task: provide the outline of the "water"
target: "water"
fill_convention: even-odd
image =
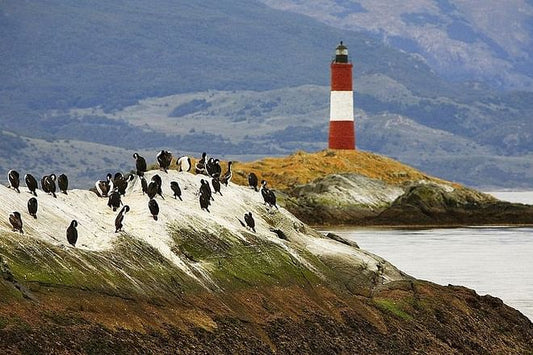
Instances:
[[[357,242],[360,247],[383,257],[403,271],[414,277],[431,281],[443,285],[461,285],[475,290],[480,295],[488,294],[500,298],[508,305],[519,310],[533,321],[533,228],[485,227],[472,227],[468,228],[410,230],[388,229],[365,229],[359,228],[339,229],[332,231]],[[533,203],[533,192],[506,192],[502,194],[495,192],[491,193],[498,198],[514,202]]]

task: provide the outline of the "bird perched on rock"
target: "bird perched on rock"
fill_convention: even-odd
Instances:
[[[31,174],[26,174],[24,177],[26,185],[30,191],[34,196],[37,196],[36,191],[36,190],[38,186],[37,181],[33,175]]]
[[[113,181],[114,185],[114,187],[118,189],[118,191],[121,195],[125,195],[126,191],[127,188],[130,182],[134,179],[134,175],[130,174],[126,177],[121,173],[116,173]]]
[[[228,167],[227,169],[220,179],[220,182],[227,186],[230,181],[232,177],[232,166],[233,162],[231,161],[228,162]]]
[[[175,199],[178,198],[181,200],[182,200],[181,195],[181,190],[179,185],[178,182],[174,181],[171,181],[170,184],[171,189],[174,193],[174,197]]]
[[[251,172],[248,176],[248,182],[249,186],[255,190],[257,193],[258,189],[257,187],[258,183],[258,179],[255,173]]]
[[[9,184],[8,188],[12,188],[19,193],[20,193],[19,187],[20,185],[20,178],[19,173],[15,170],[9,170],[8,175]]]
[[[208,208],[210,204],[210,199],[205,193],[205,192],[200,191],[199,198],[199,200],[200,206],[202,210],[206,210],[209,214],[210,213],[209,208]]]
[[[186,156],[181,156],[177,161],[177,170],[180,172],[189,172],[191,169],[191,161],[190,157]]]
[[[252,212],[249,212],[244,214],[244,219],[245,223],[243,223],[239,218],[241,225],[252,230],[255,234],[255,221],[252,215]]]
[[[162,150],[157,154],[156,158],[161,170],[165,171],[163,172],[168,172],[168,169],[171,164],[172,160],[172,154],[170,151]]]
[[[158,220],[159,208],[157,201],[153,199],[150,199],[148,205],[150,212],[154,220],[156,221]]]
[[[66,231],[66,235],[68,243],[70,243],[74,248],[78,238],[78,233],[77,229],[78,223],[76,220],[72,220],[69,226]]]
[[[212,178],[212,183],[214,194],[218,193],[217,192],[222,196],[222,194],[220,190],[221,188],[221,184],[219,179],[217,178]]]
[[[27,206],[29,214],[35,218],[36,220],[37,216],[36,214],[37,212],[38,206],[38,202],[36,198],[35,197],[31,197],[28,201]]]
[[[114,188],[114,184],[112,180],[113,177],[111,173],[106,174],[106,180],[99,180],[95,182],[95,186],[97,191],[97,194],[101,197],[108,197],[108,195]]]
[[[122,205],[121,196],[120,191],[119,193],[118,188],[115,188],[109,195],[108,199],[108,203],[107,205],[115,211]]]
[[[203,151],[201,159],[196,163],[195,168],[195,173],[198,174],[202,174],[207,175],[206,167],[207,159],[207,153]]]
[[[202,179],[201,178],[200,194],[201,194],[205,195],[208,199],[209,200],[214,200],[214,198],[212,196],[212,191],[209,184],[206,180]]]
[[[137,153],[135,153],[134,152],[133,157],[136,161],[136,174],[139,176],[143,176],[144,174],[147,170],[147,166],[145,158],[141,156]]]
[[[55,174],[52,174],[44,176],[41,180],[42,190],[47,193],[52,195],[55,199],[57,197],[55,193],[56,191],[56,176]]]
[[[60,174],[57,180],[59,189],[62,193],[67,194],[68,184],[68,177],[64,174]]]
[[[162,181],[161,177],[157,174],[156,174],[152,176],[150,184],[149,184],[147,189],[147,193],[150,198],[154,198],[156,194],[160,195],[163,200],[164,198],[162,194]],[[155,190],[155,195],[154,193]]]
[[[14,231],[18,231],[22,234],[24,234],[23,229],[23,224],[21,216],[19,212],[17,211],[13,211],[9,216],[9,221],[12,226],[13,230]]]
[[[124,205],[117,216],[115,220],[115,233],[116,233],[122,230],[124,218],[126,213],[129,212],[130,208],[128,205]]]
[[[278,207],[276,203],[276,197],[274,193],[274,192],[266,187],[267,183],[267,181],[262,179],[261,184],[261,193],[264,200],[264,204],[271,207],[276,207],[277,210],[279,208]]]
[[[146,179],[145,180],[144,176],[140,176],[141,188],[144,196],[145,192],[147,194],[148,189],[148,185]]]

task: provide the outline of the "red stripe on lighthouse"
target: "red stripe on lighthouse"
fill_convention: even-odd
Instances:
[[[352,91],[352,71],[353,65],[350,63],[331,63],[331,91]]]
[[[354,121],[330,121],[329,132],[329,149],[338,149],[355,150],[355,140]]]

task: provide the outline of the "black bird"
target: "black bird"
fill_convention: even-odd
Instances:
[[[135,153],[134,152],[133,157],[136,161],[136,174],[139,176],[143,176],[146,171],[147,171],[147,167],[146,160],[141,156],[137,153]]]
[[[152,181],[148,184],[146,192],[149,198],[149,199],[153,199],[157,194],[158,190],[158,186],[156,182]]]
[[[59,189],[62,193],[67,194],[68,184],[68,179],[66,175],[64,174],[60,174],[57,180]]]
[[[170,151],[162,150],[157,154],[156,158],[161,170],[165,171],[163,172],[169,172],[167,171],[171,163],[172,159],[172,154]]]
[[[208,208],[210,204],[210,201],[209,196],[208,196],[204,193],[201,190],[199,196],[199,201],[201,209],[203,210],[205,209],[209,214],[210,212]]]
[[[66,235],[68,243],[70,243],[74,248],[78,238],[78,232],[76,228],[78,226],[78,222],[76,220],[72,220],[69,226],[66,231]]]
[[[248,182],[249,186],[253,188],[257,193],[258,190],[257,186],[258,184],[258,179],[255,173],[251,172],[248,176]]]
[[[203,152],[202,155],[201,159],[197,162],[195,166],[195,170],[196,174],[207,174],[206,168],[207,156],[206,152]]]
[[[282,230],[278,229],[270,228],[270,231],[274,233],[276,233],[279,238],[284,240],[288,240],[287,236],[285,234]]]
[[[115,229],[116,227],[115,233],[116,233],[122,230],[123,225],[123,221],[126,213],[129,212],[130,208],[128,205],[124,205],[117,216],[115,220]]]
[[[31,192],[35,195],[33,196],[37,196],[36,191],[36,190],[38,186],[37,181],[34,176],[30,174],[26,174],[24,177],[26,185],[30,191]]]
[[[213,177],[215,177],[216,168],[216,164],[215,159],[211,157],[211,158],[208,159],[205,165],[205,168],[208,176]]]
[[[37,217],[36,215],[38,207],[38,202],[36,198],[35,197],[31,197],[28,201],[27,206],[29,214],[32,216],[36,219]]]
[[[155,221],[157,221],[158,220],[159,208],[157,201],[153,199],[150,199],[148,205],[150,212]]]
[[[47,189],[46,183],[45,183],[48,177],[48,175],[46,175],[41,178],[41,188],[45,193],[49,193],[49,191]]]
[[[276,207],[277,210],[279,208],[278,207],[276,203],[276,197],[273,191],[269,189],[266,187],[267,183],[266,180],[262,180],[261,183],[261,193],[264,200],[265,205],[267,205],[271,207]]]
[[[251,212],[246,213],[245,212],[244,219],[248,228],[250,228],[255,234],[255,221],[253,217]]]
[[[115,211],[122,205],[121,196],[121,195],[116,187],[109,196],[107,205]]]
[[[212,183],[214,194],[218,193],[217,192],[222,196],[220,189],[221,189],[221,184],[219,179],[215,177],[213,178],[212,179]]]
[[[24,234],[23,229],[23,224],[20,213],[16,211],[13,211],[9,216],[9,221],[13,228],[13,231],[18,231],[22,234]]]
[[[208,199],[209,200],[214,200],[214,198],[212,196],[212,191],[209,184],[206,180],[202,179],[201,178],[200,194],[204,194]]]
[[[141,186],[141,188],[144,196],[145,192],[146,194],[148,190],[148,185],[146,179],[145,180],[144,176],[140,176]]]
[[[179,172],[183,171],[188,172],[191,170],[191,161],[190,157],[186,156],[181,156],[177,161],[178,170]]]
[[[115,174],[113,181],[114,187],[118,189],[118,190],[121,195],[125,195],[129,182],[133,180],[134,177],[133,174],[129,174],[127,178],[121,173],[120,172]]]
[[[218,159],[214,159],[211,163],[210,165],[208,161],[208,163],[206,166],[209,176],[210,176],[213,178],[220,178],[221,172],[220,160]],[[208,160],[211,161],[212,158]]]
[[[113,191],[114,187],[114,182],[113,184],[112,177],[113,177],[111,173],[106,174],[106,180],[100,180],[96,181],[95,185],[97,192],[97,194],[101,197],[107,197],[110,192]]]
[[[175,199],[178,198],[181,200],[182,200],[181,195],[181,190],[179,185],[178,182],[174,181],[171,181],[170,184],[170,186],[172,190],[174,193],[174,197]]]
[[[10,185],[7,187],[15,189],[19,194],[20,192],[19,188],[20,184],[20,178],[19,173],[15,170],[9,170],[8,174],[8,178]]]
[[[156,189],[155,190],[158,195],[159,195],[164,199],[163,195],[162,194],[162,181],[161,177],[157,174],[156,174],[151,177],[151,182],[148,186],[148,191],[150,191],[150,185],[155,186]],[[152,197],[149,198],[153,198],[153,195]],[[154,183],[154,185],[151,184]]]
[[[43,191],[44,191],[50,194],[55,198],[57,198],[56,193],[55,195],[56,189],[56,175],[54,174],[49,174],[51,175],[44,176],[42,180],[42,185]]]
[[[222,177],[220,179],[221,183],[223,183],[226,187],[230,181],[232,177],[232,166],[233,162],[231,161],[228,162],[228,167],[226,171]]]

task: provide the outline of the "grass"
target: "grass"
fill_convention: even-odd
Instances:
[[[398,301],[394,301],[389,299],[377,298],[379,299],[374,299],[374,303],[378,306],[377,307],[384,311],[386,311],[403,320],[411,320],[414,318],[413,317],[402,309],[400,304]]]

